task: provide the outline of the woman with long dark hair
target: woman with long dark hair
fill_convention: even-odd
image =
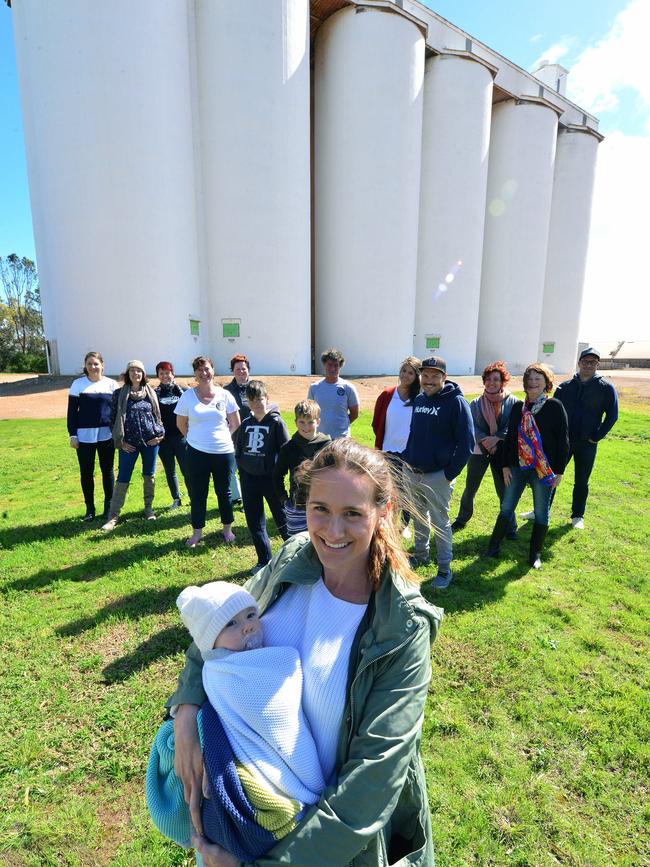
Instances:
[[[420,372],[421,360],[413,356],[408,356],[400,366],[397,385],[383,389],[376,401],[373,414],[372,427],[375,434],[375,447],[385,452],[396,468],[400,480],[402,466],[401,453],[405,450],[409,435],[414,398],[420,393]],[[409,512],[403,512],[404,527],[401,534],[406,538],[410,538],[411,532],[408,526],[410,518]]]

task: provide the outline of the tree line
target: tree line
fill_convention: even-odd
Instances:
[[[47,372],[47,367],[42,320],[40,291],[36,266],[32,260],[12,253],[5,257],[0,257],[0,371],[17,372]]]

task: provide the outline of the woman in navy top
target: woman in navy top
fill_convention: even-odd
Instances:
[[[104,494],[104,510],[102,518],[106,520],[113,492],[114,480],[113,468],[115,451],[110,428],[110,415],[112,394],[118,386],[114,380],[104,376],[104,360],[99,352],[89,351],[84,358],[84,375],[74,380],[69,391],[67,415],[67,427],[70,439],[70,445],[76,452],[79,463],[81,486],[86,508],[82,521],[89,522],[95,519],[94,480],[95,456],[99,458]]]

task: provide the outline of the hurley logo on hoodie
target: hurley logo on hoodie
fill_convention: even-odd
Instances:
[[[436,406],[416,406],[414,410],[415,413],[421,413],[438,416],[440,407]]]

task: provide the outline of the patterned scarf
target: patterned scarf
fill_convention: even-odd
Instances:
[[[523,407],[521,420],[518,426],[518,453],[520,470],[534,468],[538,478],[550,486],[555,476],[543,449],[542,442],[538,427],[534,417],[545,404],[547,396],[544,392],[532,405],[526,400]]]

